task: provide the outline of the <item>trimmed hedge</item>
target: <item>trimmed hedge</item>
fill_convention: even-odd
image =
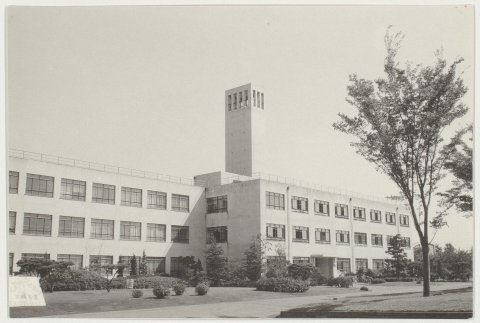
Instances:
[[[159,284],[153,288],[153,293],[155,297],[160,298],[164,298],[169,295],[170,295],[170,291],[169,287]]]
[[[205,295],[207,294],[209,289],[209,285],[205,282],[198,284],[195,289],[196,293],[201,296]]]
[[[370,283],[373,284],[379,284],[384,283],[387,281],[384,279],[378,278],[374,278],[372,279],[371,279]]]
[[[144,289],[153,288],[160,284],[164,286],[171,287],[177,282],[181,281],[179,278],[171,277],[155,276],[138,276],[120,277],[113,279],[112,284],[112,289],[126,288],[126,279],[134,279],[134,284],[133,289]]]
[[[291,293],[299,293],[306,292],[309,288],[309,281],[302,280],[289,278],[262,278],[257,281],[256,288],[257,290],[262,291],[282,292]]]
[[[416,280],[415,278],[411,277],[403,277],[399,278],[395,277],[384,277],[384,280],[387,282],[395,282],[399,281],[404,282],[412,282]]]
[[[178,281],[174,283],[172,287],[176,295],[182,295],[185,291],[187,286],[184,282],[180,281]]]
[[[143,296],[143,291],[135,289],[133,290],[132,290],[131,294],[133,298],[139,298]]]

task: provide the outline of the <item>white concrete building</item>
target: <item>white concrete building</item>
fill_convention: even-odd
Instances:
[[[192,256],[203,260],[208,235],[213,235],[230,259],[241,259],[252,238],[260,234],[267,244],[266,258],[271,262],[284,253],[290,262],[311,262],[327,276],[335,276],[342,272],[354,272],[361,267],[378,269],[383,265],[388,239],[397,234],[403,235],[408,258],[413,258],[410,240],[412,233],[408,209],[389,203],[363,197],[359,194],[335,192],[318,186],[261,173],[265,168],[263,137],[268,110],[263,92],[250,84],[225,91],[225,113],[226,171],[195,176],[194,181],[112,166],[14,150],[9,153],[9,194],[8,199],[10,236],[8,242],[10,272],[17,272],[16,263],[23,256],[46,257],[52,259],[73,261],[76,267],[86,267],[93,262],[104,264],[126,261],[134,254],[139,257],[145,251],[149,273],[175,273],[182,265],[177,257]]]

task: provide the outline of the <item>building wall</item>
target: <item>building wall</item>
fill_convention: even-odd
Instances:
[[[8,210],[17,212],[15,234],[10,234],[8,241],[8,251],[14,254],[14,264],[20,259],[22,253],[50,253],[50,259],[57,259],[57,254],[72,254],[83,255],[83,266],[88,266],[89,255],[104,255],[113,256],[113,262],[117,264],[119,256],[130,256],[134,253],[140,257],[145,250],[147,256],[156,257],[166,257],[166,272],[170,270],[170,257],[187,256],[203,257],[205,237],[205,196],[203,187],[156,180],[99,171],[11,157],[9,161],[9,170],[20,173],[18,194],[8,194]],[[46,214],[52,215],[52,237],[23,235],[23,226],[24,212]],[[27,173],[49,176],[55,177],[53,198],[25,195]],[[85,217],[84,238],[76,238],[58,237],[59,216]],[[62,178],[86,181],[86,201],[76,201],[60,199],[61,182]],[[91,218],[107,219],[114,220],[114,240],[90,239]],[[92,202],[92,182],[115,185],[115,205],[111,205]],[[142,189],[142,208],[121,206],[121,186]],[[120,241],[120,221],[141,222],[141,241]],[[147,209],[147,190],[167,192],[167,210]],[[147,223],[166,224],[166,242],[147,242]],[[172,224],[189,226],[189,243],[171,243],[171,228]],[[171,211],[171,194],[188,195],[190,212]],[[19,269],[14,265],[14,271]]]

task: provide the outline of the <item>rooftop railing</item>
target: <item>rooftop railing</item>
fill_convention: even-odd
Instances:
[[[176,176],[160,174],[158,173],[139,170],[99,163],[80,160],[52,155],[38,153],[14,149],[9,149],[9,156],[16,158],[40,161],[50,163],[87,169],[131,176],[170,182],[183,184],[200,186],[205,187],[205,182]]]

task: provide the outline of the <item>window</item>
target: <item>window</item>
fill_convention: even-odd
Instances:
[[[146,257],[146,260],[147,274],[160,274],[165,273],[165,258],[163,257]]]
[[[187,268],[183,259],[183,257],[171,257],[170,260],[170,274],[174,276],[178,276],[183,274],[187,269]]]
[[[384,263],[383,259],[372,259],[372,264],[373,270],[379,271],[383,269],[384,265]]]
[[[22,253],[21,255],[21,259],[30,258],[38,259],[42,259],[49,260],[50,258],[50,254],[44,253]]]
[[[125,206],[138,207],[142,207],[142,191],[141,189],[125,187],[122,187],[121,192],[121,205]]]
[[[166,225],[160,224],[147,223],[147,241],[165,242],[166,240]]]
[[[97,183],[93,183],[92,197],[92,201],[94,202],[108,204],[115,204],[115,186],[113,185],[103,184]]]
[[[317,228],[315,230],[315,239],[316,243],[330,243],[330,231],[329,229]]]
[[[113,240],[114,236],[114,221],[112,220],[96,219],[91,219],[91,231],[90,238],[96,239]]]
[[[207,243],[211,240],[209,239],[214,239],[216,243],[223,243],[227,242],[227,235],[228,231],[227,226],[220,226],[218,227],[211,227],[207,228]]]
[[[371,242],[372,246],[378,246],[383,247],[383,236],[380,234],[371,234]]]
[[[9,253],[9,275],[12,275],[13,273],[13,267],[14,259],[14,255],[13,253]]]
[[[282,210],[286,209],[285,208],[284,198],[284,194],[269,192],[267,190],[266,195],[266,204],[267,208]]]
[[[364,233],[355,232],[354,235],[354,239],[355,245],[360,246],[367,246],[367,235],[368,234]]]
[[[36,196],[49,197],[53,197],[54,187],[54,177],[39,175],[31,174],[27,174],[26,191],[26,195]]]
[[[260,101],[261,103],[260,98],[260,92],[257,91],[257,107],[261,107]]]
[[[244,91],[245,99],[245,103],[247,107],[248,105],[249,98],[248,95],[248,90],[246,90]]]
[[[305,264],[310,263],[310,258],[308,257],[293,257],[293,263],[296,264]]]
[[[64,254],[58,254],[57,257],[57,261],[60,262],[71,262],[74,264],[70,267],[73,269],[77,270],[82,268],[83,264],[83,257],[82,255]]]
[[[309,228],[307,227],[294,226],[293,229],[294,233],[293,240],[295,242],[309,242]]]
[[[237,109],[237,95],[238,94],[234,93],[234,109]]]
[[[325,201],[315,200],[314,203],[314,210],[315,214],[326,215],[324,216],[329,216],[329,202]]]
[[[136,257],[130,256],[119,256],[119,263],[125,265],[125,267],[123,271],[123,275],[125,276],[129,276],[131,273],[131,264],[134,258],[137,265],[137,275],[141,264],[141,257],[139,256],[134,256]]]
[[[388,246],[392,245],[391,244],[392,239],[393,241],[394,236],[387,235],[386,237],[387,243]]]
[[[345,204],[340,204],[336,203],[335,206],[335,216],[337,217],[344,218],[348,218],[348,206]]]
[[[230,95],[228,95],[228,111],[231,111],[232,101],[232,96]]]
[[[61,181],[61,193],[60,197],[61,199],[81,201],[85,201],[86,191],[86,182],[84,181],[75,180],[62,178]]]
[[[267,265],[279,263],[285,263],[286,261],[286,257],[284,256],[267,256]]]
[[[9,193],[16,194],[18,193],[19,175],[19,172],[13,171],[9,171]]]
[[[353,216],[355,220],[359,220],[364,221],[366,220],[366,212],[365,208],[354,206],[353,209]]]
[[[307,198],[292,196],[291,201],[291,206],[294,211],[303,212],[308,212],[308,200]]]
[[[349,235],[349,231],[336,230],[336,243],[339,244],[350,244]]]
[[[103,255],[90,255],[89,260],[89,265],[92,270],[96,272],[101,274],[105,274],[107,273],[107,269],[101,267],[104,266],[113,264],[113,256]],[[108,270],[109,274],[111,274],[111,270]]]
[[[185,212],[189,212],[189,196],[179,195],[175,194],[172,194],[172,210]]]
[[[187,226],[173,226],[172,224],[171,229],[171,240],[172,242],[185,243],[189,243],[189,227]]]
[[[399,223],[401,226],[405,226],[408,227],[409,225],[409,219],[408,215],[404,215],[400,214],[399,217]]]
[[[243,99],[242,92],[239,92],[239,107],[241,108],[245,107],[243,105]]]
[[[256,105],[256,92],[254,89],[252,95],[253,103],[254,108]]]
[[[386,212],[385,215],[386,223],[388,224],[395,225],[396,223],[396,218],[395,213],[390,212]]]
[[[410,238],[408,237],[402,237],[401,240],[401,246],[405,248],[410,248]]]
[[[11,234],[15,234],[16,222],[16,212],[14,211],[9,211],[9,233]]]
[[[137,241],[141,240],[141,223],[137,222],[121,221],[120,224],[120,239],[123,240],[132,240]]]
[[[376,222],[381,223],[381,211],[372,209],[370,212],[370,218],[371,222]]]
[[[84,238],[84,229],[85,219],[80,217],[60,216],[59,221],[59,228],[58,237],[75,237]]]
[[[166,209],[167,201],[167,194],[163,192],[154,191],[148,190],[147,193],[147,200],[148,198],[147,204],[147,208],[161,209],[165,210]]]
[[[351,271],[350,268],[350,259],[348,258],[337,258],[337,270],[338,270],[344,273],[348,273]]]
[[[368,259],[360,258],[356,258],[358,259],[355,259],[356,268],[357,270],[362,269],[368,269]]]
[[[285,225],[279,224],[275,224],[267,223],[266,228],[266,233],[267,239],[274,240],[285,240]]]
[[[46,236],[51,236],[52,216],[44,214],[39,214],[25,213],[24,216],[23,230],[23,234],[31,235]]]
[[[261,93],[261,108],[264,109],[264,93]]]
[[[209,213],[213,213],[226,212],[227,210],[227,196],[225,195],[226,196],[222,196],[207,198],[207,212]]]

